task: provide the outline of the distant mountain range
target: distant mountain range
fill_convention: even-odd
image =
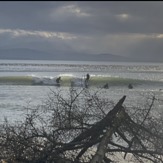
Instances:
[[[4,59],[27,60],[63,60],[80,61],[132,61],[132,59],[130,58],[120,56],[111,54],[98,54],[94,55],[92,54],[74,53],[64,53],[59,51],[55,51],[54,53],[43,52],[43,51],[31,49],[25,48],[15,48],[11,49],[0,49],[0,59]]]

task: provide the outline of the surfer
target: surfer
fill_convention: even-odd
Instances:
[[[89,80],[90,79],[90,75],[88,73],[86,76],[86,80]]]
[[[60,86],[61,77],[58,77],[56,80],[57,86]]]
[[[129,84],[128,87],[129,89],[133,89],[133,88],[132,84]]]
[[[108,83],[106,83],[103,87],[103,88],[108,89],[109,87]]]
[[[88,82],[90,78],[90,75],[88,73],[86,76],[85,83],[85,87],[88,88]]]

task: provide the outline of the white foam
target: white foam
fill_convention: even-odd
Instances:
[[[75,78],[72,78],[71,82],[71,86],[79,86],[83,87],[85,83],[83,82],[85,81],[81,78],[76,77],[77,78],[73,77]]]
[[[37,84],[46,85],[53,85],[58,84],[56,82],[56,78],[48,77],[33,77],[32,80],[33,84]]]

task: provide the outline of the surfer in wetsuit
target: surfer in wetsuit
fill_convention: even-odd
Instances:
[[[103,87],[103,88],[108,89],[109,87],[108,83],[106,83]]]
[[[57,86],[60,86],[61,77],[58,77],[56,80]]]
[[[88,73],[86,76],[85,83],[85,87],[88,88],[88,82],[90,78],[90,75]]]
[[[132,84],[129,84],[128,87],[129,89],[133,89],[133,88]]]

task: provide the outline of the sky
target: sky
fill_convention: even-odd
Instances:
[[[12,1],[0,1],[0,49],[21,48],[29,48],[51,53],[60,52],[65,53],[88,54],[111,54],[134,58],[141,58],[142,60],[151,61],[156,60],[163,61],[163,1]]]

